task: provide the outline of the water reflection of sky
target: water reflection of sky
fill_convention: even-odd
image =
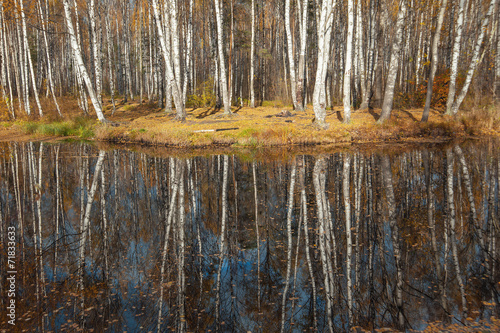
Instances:
[[[19,328],[28,330],[91,331],[157,331],[161,298],[161,330],[196,331],[280,331],[303,331],[316,325],[318,331],[329,331],[328,307],[331,303],[332,330],[342,331],[354,326],[366,328],[423,329],[431,322],[461,323],[498,314],[499,251],[496,247],[500,234],[493,224],[499,213],[498,153],[485,158],[490,152],[481,145],[464,145],[460,148],[434,147],[428,178],[425,173],[425,147],[389,156],[392,189],[387,187],[380,167],[383,153],[355,153],[360,165],[351,161],[349,185],[353,244],[352,266],[348,271],[342,166],[347,153],[304,157],[305,165],[296,165],[297,173],[292,210],[290,247],[287,232],[288,192],[291,185],[292,158],[287,162],[256,162],[258,213],[255,217],[254,181],[251,162],[234,157],[158,158],[139,153],[118,151],[102,154],[103,173],[96,173],[99,160],[96,154],[78,144],[62,145],[58,171],[53,160],[55,145],[43,145],[41,218],[29,186],[35,180],[28,163],[39,169],[39,146],[7,145],[0,146],[3,151],[0,184],[1,212],[7,224],[19,226],[16,194],[19,189],[24,236],[17,246],[25,249],[23,254],[20,309],[33,309],[20,317]],[[84,255],[84,275],[79,269],[81,199],[80,176],[82,172],[89,177],[84,179],[84,202],[89,199],[92,181],[97,177],[98,185],[93,201]],[[317,188],[313,186],[316,162],[326,160],[323,195],[330,205],[329,217],[323,222],[318,221]],[[478,221],[488,245],[487,253],[480,245],[473,229],[466,187],[471,185],[477,207]],[[431,179],[434,206],[435,236],[433,241],[428,221],[429,206],[426,179]],[[60,226],[56,226],[56,171],[61,179]],[[391,224],[387,201],[391,190],[395,194],[396,228]],[[463,314],[457,276],[463,279],[468,312]],[[471,179],[470,184],[465,183],[458,158],[464,154]],[[456,217],[453,239],[448,203],[452,190]],[[348,278],[353,284],[353,317],[348,317]],[[301,202],[300,171],[305,173],[306,213]],[[169,211],[172,215],[167,251],[164,262],[163,251]],[[333,265],[331,290],[326,286],[326,259]],[[402,280],[402,306],[396,304],[398,275]],[[304,228],[304,213],[308,221],[309,259],[306,250]],[[452,176],[447,174],[450,152],[456,155]],[[184,186],[184,207],[180,206],[181,187],[176,188],[175,176]],[[397,266],[395,244],[401,251],[401,271]],[[311,264],[316,294],[314,299],[308,260]],[[223,209],[226,213],[225,234],[221,238]],[[332,230],[330,234],[320,234],[320,223]],[[70,159],[65,150],[83,153]],[[17,164],[20,183],[11,175]],[[39,233],[41,237],[41,262],[36,237]],[[222,176],[226,167],[228,172],[226,188]],[[259,245],[254,223],[259,220]],[[398,320],[398,313],[405,314],[403,326]],[[163,292],[160,286],[162,265],[165,269],[163,276]],[[356,192],[360,195],[359,205],[355,203]],[[361,183],[356,181],[362,166]],[[436,243],[437,254],[433,252],[432,241]],[[450,178],[454,188],[446,188]],[[178,199],[170,205],[174,192]],[[288,282],[288,290],[283,304],[283,296]]]

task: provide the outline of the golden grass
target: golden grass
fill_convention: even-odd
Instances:
[[[187,109],[187,117],[185,122],[176,121],[173,114],[167,114],[154,103],[144,103],[116,101],[116,110],[112,116],[111,100],[104,98],[104,111],[107,118],[112,121],[113,125],[94,123],[92,127],[94,140],[114,143],[143,144],[159,146],[200,148],[207,147],[269,147],[326,146],[355,143],[410,142],[433,142],[473,136],[498,136],[500,125],[500,108],[490,107],[463,112],[456,118],[445,116],[442,111],[431,110],[430,122],[420,123],[422,109],[410,109],[394,110],[389,121],[381,125],[376,122],[380,113],[379,109],[353,111],[351,124],[342,124],[343,110],[340,106],[327,111],[326,121],[331,125],[327,130],[319,130],[312,124],[314,117],[312,106],[308,105],[305,112],[294,112],[290,106],[282,107],[280,103],[273,101],[264,106],[253,108],[232,108],[234,115],[230,117],[221,117],[222,110],[207,107]],[[65,117],[61,119],[50,106],[50,100],[44,100],[47,115],[41,120],[37,120],[35,115],[22,119],[44,123],[68,121],[82,114],[75,100],[68,97],[59,100]],[[277,117],[282,110],[289,110],[293,117]],[[229,129],[235,128],[231,130],[211,132],[196,132],[204,130]],[[14,126],[19,130],[23,130],[22,126]]]

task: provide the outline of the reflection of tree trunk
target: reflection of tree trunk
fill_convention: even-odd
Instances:
[[[348,317],[348,319],[350,328],[353,318],[352,319],[353,312],[352,289],[353,288],[352,283],[351,265],[352,257],[352,245],[351,214],[350,191],[350,170],[351,156],[348,154],[344,154],[343,159],[343,171],[342,184],[344,204],[345,220],[346,239],[347,251],[346,266],[347,288]]]
[[[313,318],[314,328],[317,331],[316,296],[316,287],[313,268],[309,249],[308,220],[307,200],[306,196],[305,185],[305,160],[302,155],[302,160],[299,169],[299,177],[301,189],[301,202],[302,210],[301,208],[304,232],[305,246],[306,259],[308,267],[311,280],[312,292]]]
[[[60,147],[58,144],[55,148],[55,165],[56,187],[56,228],[55,233],[54,256],[54,264],[53,273],[55,282],[57,279],[57,267],[59,235],[60,222],[60,218],[62,215],[62,205],[60,185],[59,164],[59,155]]]
[[[333,270],[331,262],[331,258],[332,252],[328,240],[330,233],[329,231],[330,223],[328,212],[329,206],[326,200],[325,186],[326,178],[326,162],[323,157],[319,157],[316,161],[313,171],[313,184],[314,184],[317,207],[317,213],[319,228],[318,238],[319,238],[320,253],[324,279],[324,284],[326,300],[326,308],[329,331],[333,333],[333,320],[332,305],[334,289],[334,283]]]
[[[465,159],[461,149],[458,145],[454,147],[454,151],[458,158],[462,167],[462,171],[463,177],[466,187],[467,194],[470,206],[473,224],[479,238],[480,245],[484,250],[485,246],[482,230],[480,226],[478,221],[474,198],[472,190],[471,180]]]
[[[168,246],[169,236],[172,222],[175,210],[175,202],[176,202],[179,185],[179,179],[182,171],[180,166],[175,167],[175,160],[172,158],[170,158],[170,167],[171,171],[170,174],[171,184],[170,201],[167,208],[166,201],[165,204],[165,227],[166,227],[164,240],[164,244],[162,252],[162,262],[160,272],[160,289],[159,302],[158,319],[157,328],[158,332],[161,332],[161,321],[163,302],[164,280],[164,276]],[[172,169],[174,170],[172,173]]]
[[[178,280],[177,284],[178,290],[178,300],[179,316],[178,316],[180,323],[177,331],[181,333],[186,331],[185,306],[185,273],[184,269],[185,255],[185,242],[184,227],[185,223],[184,204],[184,197],[185,193],[184,184],[184,173],[180,173],[179,186],[178,209],[178,253],[177,257],[178,265]],[[182,171],[184,162],[183,161],[178,160],[178,164]]]
[[[292,163],[292,168],[290,176],[290,185],[288,194],[287,215],[287,245],[288,243],[287,252],[287,266],[285,287],[283,292],[282,305],[281,332],[284,332],[285,327],[286,309],[286,298],[289,287],[291,269],[292,251],[292,241],[293,243],[292,234],[292,220],[294,192],[296,173],[296,160],[294,159]]]
[[[368,264],[369,296],[369,318],[371,323],[375,323],[375,303],[374,266],[374,256],[376,237],[376,230],[374,220],[374,203],[373,186],[372,188],[373,180],[373,172],[372,168],[373,164],[373,154],[368,162],[367,160],[367,175],[366,180],[367,186],[367,217],[366,221],[367,225],[369,248],[368,260]]]
[[[16,206],[17,214],[18,232],[21,245],[21,258],[23,264],[25,260],[24,245],[24,235],[23,216],[23,212],[21,204],[21,199],[19,175],[19,167],[18,152],[17,154],[18,147],[16,142],[10,150],[13,150],[13,154],[11,154],[11,162],[14,186],[14,190]]]
[[[447,198],[447,210],[448,220],[450,224],[450,239],[451,243],[453,260],[458,283],[461,295],[462,305],[462,314],[463,318],[466,318],[467,312],[467,308],[465,294],[464,284],[461,275],[458,257],[457,247],[457,243],[455,231],[455,205],[454,200],[453,177],[453,167],[454,161],[453,154],[451,149],[447,149],[446,154],[446,159],[447,167],[446,172],[447,180],[446,178],[447,192],[446,190]]]
[[[389,221],[392,233],[393,249],[396,267],[396,304],[398,315],[398,324],[400,329],[404,329],[403,298],[403,283],[400,242],[399,237],[399,230],[396,219],[396,204],[392,181],[392,170],[388,154],[381,157],[381,169],[384,187],[387,201],[387,205],[389,217]]]
[[[361,222],[360,224],[361,207],[362,185],[364,165],[364,160],[362,156],[358,154],[358,162],[354,179],[355,181],[355,235],[356,239],[355,262],[355,286],[358,286],[359,282],[360,274],[360,264],[361,260],[360,245],[360,230]]]
[[[95,193],[97,189],[98,179],[101,177],[100,172],[104,159],[105,155],[105,151],[100,151],[98,159],[94,170],[94,176],[92,182],[85,209],[83,217],[79,246],[79,262],[78,260],[79,273],[78,275],[80,280],[78,285],[81,293],[82,301],[81,305],[82,307],[82,316],[84,316],[83,308],[84,302],[84,292],[83,294],[84,286],[83,284],[84,280],[85,256],[85,248],[87,237],[88,232],[90,228],[90,220],[91,210]]]
[[[256,244],[257,252],[257,274],[258,292],[257,296],[259,315],[261,311],[261,295],[260,272],[260,261],[261,263],[260,254],[260,236],[259,232],[258,209],[258,200],[257,183],[256,170],[256,166],[255,162],[252,162],[253,181],[254,193],[255,215],[256,240],[257,246]]]
[[[216,325],[217,331],[221,331],[220,323],[221,301],[221,274],[223,263],[225,258],[226,250],[226,239],[225,235],[226,231],[227,209],[227,198],[228,176],[229,160],[227,155],[224,155],[223,168],[223,174],[222,197],[222,211],[221,224],[220,245],[219,264],[217,276],[216,295]]]
[[[439,290],[439,294],[441,305],[444,311],[447,312],[447,308],[446,297],[444,286],[444,280],[442,276],[437,242],[436,237],[436,229],[434,217],[434,195],[432,183],[432,165],[433,155],[427,150],[423,151],[424,163],[425,175],[427,186],[427,214],[431,238],[432,250],[434,258],[436,270],[436,275],[437,283]]]

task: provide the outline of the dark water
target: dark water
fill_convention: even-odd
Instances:
[[[481,322],[488,327],[491,317],[499,315],[499,180],[500,164],[498,144],[488,142],[438,147],[391,148],[373,152],[350,151],[319,155],[300,155],[271,161],[224,155],[197,157],[161,157],[121,150],[100,151],[84,144],[13,143],[0,145],[0,225],[1,327],[9,331],[43,332],[56,331],[109,332],[188,331],[267,332],[288,331],[347,331],[351,326],[364,328],[423,329],[431,322],[460,325]],[[8,323],[12,298],[15,303],[15,326]],[[15,249],[9,248],[9,232],[15,230]]]

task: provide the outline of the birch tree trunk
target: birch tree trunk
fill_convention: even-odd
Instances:
[[[497,18],[497,28],[496,41],[497,45],[496,46],[495,67],[495,72],[494,95],[497,102],[500,102],[500,13]]]
[[[458,63],[460,55],[461,41],[464,23],[464,19],[466,7],[466,0],[459,0],[458,9],[458,15],[456,23],[455,31],[455,35],[452,53],[452,58],[451,62],[450,75],[449,88],[447,100],[446,113],[448,115],[452,115],[452,109],[453,103],[455,99],[456,89],[456,81],[458,73]]]
[[[40,117],[43,117],[42,109],[39,98],[38,93],[33,65],[31,56],[31,52],[29,46],[27,33],[26,20],[23,3],[23,0],[19,0],[21,14],[22,24],[22,30],[24,46],[24,50],[27,56],[27,60],[29,68],[31,75],[31,81],[36,102]],[[27,71],[25,74],[27,78],[28,76]],[[29,90],[29,86],[27,86],[26,89]],[[27,80],[26,83],[27,85]]]
[[[184,121],[186,116],[182,98],[181,97],[181,93],[178,89],[175,83],[175,79],[174,74],[172,67],[171,57],[166,41],[162,25],[162,21],[160,21],[160,11],[159,7],[158,0],[152,0],[152,4],[154,16],[156,22],[158,33],[158,37],[160,44],[161,49],[164,57],[166,72],[166,77],[168,82],[171,87],[171,91],[176,109],[176,119],[180,121]]]
[[[227,75],[226,71],[224,51],[223,44],[224,43],[223,39],[222,14],[223,8],[221,0],[214,0],[217,30],[217,40],[219,61],[220,77],[220,84],[222,89],[224,109],[224,115],[230,115],[232,114],[227,82]]]
[[[467,93],[475,71],[479,63],[480,52],[482,44],[483,39],[486,32],[489,21],[490,16],[492,15],[496,5],[497,0],[491,0],[488,10],[482,21],[480,32],[475,45],[472,59],[468,69],[467,74],[464,85],[460,93],[457,98],[453,103],[451,109],[451,115],[456,115]]]
[[[397,77],[399,64],[400,53],[402,42],[402,37],[407,7],[406,0],[401,0],[399,4],[399,9],[396,21],[395,31],[395,35],[393,40],[388,73],[385,89],[381,114],[378,123],[382,123],[390,118],[393,105],[395,85]]]
[[[290,21],[290,0],[285,0],[285,28],[287,40],[287,45],[289,68],[292,100],[295,110],[299,110],[300,108],[298,104],[297,97],[296,77],[295,66],[295,59],[293,50],[293,46],[291,30]]]
[[[102,74],[100,56],[101,49],[97,39],[96,17],[95,6],[95,0],[90,0],[89,7],[90,26],[91,38],[92,52],[93,58],[95,83],[96,89],[96,97],[102,109],[102,89],[101,78]]]
[[[255,101],[254,80],[254,67],[255,61],[254,57],[255,53],[255,0],[251,0],[251,40],[250,63],[250,107],[253,108],[255,107]]]
[[[313,95],[313,105],[315,116],[314,124],[322,129],[326,129],[330,126],[325,122],[326,114],[326,93],[325,88],[327,70],[330,54],[330,40],[332,29],[333,15],[333,11],[336,4],[336,0],[324,0],[321,4],[321,9],[317,6],[317,10],[320,11],[318,26],[318,51],[316,77]]]
[[[441,4],[432,43],[431,58],[431,66],[428,81],[427,87],[426,100],[424,109],[421,121],[424,122],[428,121],[429,114],[430,110],[430,106],[432,97],[434,77],[437,69],[438,61],[438,50],[440,38],[441,29],[443,24],[445,12],[446,12],[447,0],[441,0]]]
[[[97,97],[91,81],[85,66],[83,62],[82,53],[79,45],[76,38],[71,17],[71,11],[70,6],[68,0],[63,0],[66,24],[68,31],[70,42],[73,52],[74,61],[78,67],[78,70],[84,81],[86,85],[88,93],[90,97],[98,118],[102,122],[107,122],[102,111],[102,108]]]
[[[49,45],[47,35],[48,26],[45,24],[49,22],[48,21],[45,16],[43,12],[44,12],[40,0],[38,0],[39,10],[43,31],[43,36],[45,45],[47,61],[47,73],[49,84],[50,91],[58,113],[62,118],[62,114],[55,94],[52,71],[51,60],[49,49]]]
[[[343,94],[344,118],[343,122],[349,125],[351,118],[351,80],[352,58],[353,35],[354,25],[354,7],[353,0],[348,0],[348,27],[346,43],[346,47],[345,64],[344,71]]]
[[[309,0],[302,0],[301,10],[298,14],[302,16],[300,23],[300,46],[298,67],[297,88],[296,86],[297,91],[296,95],[300,111],[304,111],[306,107],[305,102],[305,86],[306,64],[307,37],[308,8]],[[300,4],[300,0],[298,3]]]

